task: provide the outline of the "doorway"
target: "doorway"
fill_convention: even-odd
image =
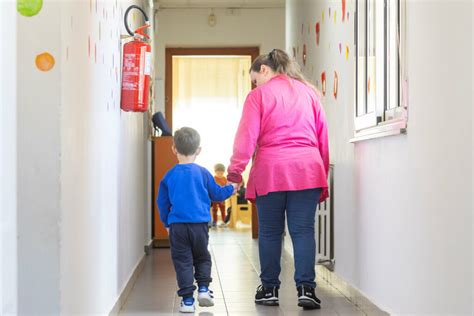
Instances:
[[[202,151],[196,162],[206,168],[213,174],[213,166],[217,163],[222,163],[227,166],[231,156],[234,137],[239,123],[243,105],[248,92],[252,89],[249,72],[252,61],[259,55],[259,47],[246,47],[242,48],[166,48],[165,91],[165,118],[173,131],[183,126],[193,127],[200,133]],[[252,212],[252,236],[257,237],[256,212]],[[244,180],[248,174],[249,167],[244,174]]]

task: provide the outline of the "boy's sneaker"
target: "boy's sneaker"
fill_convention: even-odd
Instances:
[[[218,222],[214,221],[212,223],[212,227],[216,227],[217,223]]]
[[[262,285],[258,286],[257,291],[255,297],[255,303],[257,304],[269,306],[277,306],[279,305],[278,294],[278,288],[276,287],[265,287]]]
[[[203,307],[207,307],[214,306],[214,304],[213,297],[214,299],[213,292],[206,286],[199,286],[198,293],[198,298],[199,306]]]
[[[193,313],[195,312],[194,299],[193,297],[186,297],[182,299],[179,311],[182,313]]]
[[[320,309],[321,307],[321,301],[317,298],[315,294],[315,290],[313,287],[307,286],[302,285],[297,288],[298,292],[298,306],[303,307],[303,309]]]

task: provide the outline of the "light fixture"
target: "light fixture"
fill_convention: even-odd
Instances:
[[[214,27],[216,25],[217,21],[216,15],[214,13],[212,8],[210,15],[208,17],[208,25],[212,27]]]

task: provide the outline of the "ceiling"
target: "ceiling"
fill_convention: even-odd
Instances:
[[[281,8],[285,7],[285,0],[155,0],[156,4],[161,8]]]

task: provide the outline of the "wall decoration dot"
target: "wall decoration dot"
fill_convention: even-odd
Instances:
[[[321,74],[321,79],[322,89],[322,93],[324,97],[326,93],[326,73],[323,71]]]
[[[293,58],[297,59],[296,58],[296,47],[292,47],[293,51]]]
[[[42,8],[43,0],[17,0],[17,11],[22,15],[27,17],[31,17],[36,15],[40,12]]]
[[[342,53],[342,43],[339,43],[339,51],[341,55]]]
[[[325,19],[325,12],[323,9],[322,14],[322,23],[324,23]]]
[[[344,22],[346,14],[346,0],[341,0],[342,11],[341,16],[342,14],[342,21]]]
[[[303,34],[304,30],[304,25],[302,22],[301,27],[301,34]]]
[[[306,44],[303,45],[303,50],[302,55],[303,65],[307,65],[306,64],[307,55]]]
[[[349,51],[350,53],[349,45],[346,45],[346,60],[350,59],[349,58]]]
[[[334,23],[337,23],[337,12],[335,9],[334,14]]]
[[[35,63],[37,68],[41,71],[49,71],[53,68],[55,64],[55,60],[53,56],[47,52],[44,52],[36,56]]]
[[[349,12],[347,12],[347,19],[349,22]]]
[[[333,95],[335,99],[337,99],[338,91],[338,75],[336,71],[334,71],[334,78],[333,91]]]
[[[320,26],[319,22],[317,22],[315,27],[316,37],[316,42],[317,46],[319,46],[320,32]]]
[[[331,9],[329,6],[328,13],[328,19],[332,18],[331,17]]]

